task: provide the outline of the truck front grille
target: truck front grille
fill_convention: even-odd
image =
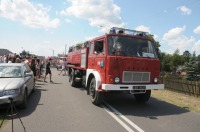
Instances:
[[[125,83],[146,83],[150,82],[150,72],[138,72],[124,71],[123,73],[123,77],[122,82]]]

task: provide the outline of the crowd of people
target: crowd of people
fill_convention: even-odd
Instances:
[[[32,70],[35,77],[35,80],[39,79],[41,75],[43,66],[44,66],[44,59],[39,58],[35,56],[29,56],[21,55],[23,56],[18,55],[15,53],[11,55],[6,55],[0,56],[0,63],[27,63],[25,64],[29,65],[30,69]]]

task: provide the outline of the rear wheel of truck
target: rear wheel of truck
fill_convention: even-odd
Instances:
[[[137,102],[143,103],[147,102],[150,98],[151,94],[151,90],[146,90],[146,92],[141,94],[134,94],[134,96]]]
[[[89,88],[89,92],[90,98],[91,100],[94,105],[100,105],[102,102],[103,94],[97,91],[96,88],[96,80],[97,79],[93,78],[90,83]]]
[[[76,85],[75,76],[74,71],[72,71],[69,77],[69,81],[72,87],[75,87]]]

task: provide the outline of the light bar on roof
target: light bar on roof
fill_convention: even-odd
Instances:
[[[110,30],[110,34],[121,34],[119,33],[124,34],[125,34],[137,36],[145,37],[150,34],[147,32],[140,31],[128,29],[115,27],[112,27]]]

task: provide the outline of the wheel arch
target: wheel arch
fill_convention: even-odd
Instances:
[[[24,84],[21,92],[22,92],[23,95],[25,91],[26,93],[28,90],[28,86],[25,84]]]
[[[96,90],[98,90],[98,89],[101,85],[101,78],[99,72],[93,69],[87,69],[86,76],[86,83],[87,89],[88,89],[90,82],[92,79],[94,77],[96,81]]]

